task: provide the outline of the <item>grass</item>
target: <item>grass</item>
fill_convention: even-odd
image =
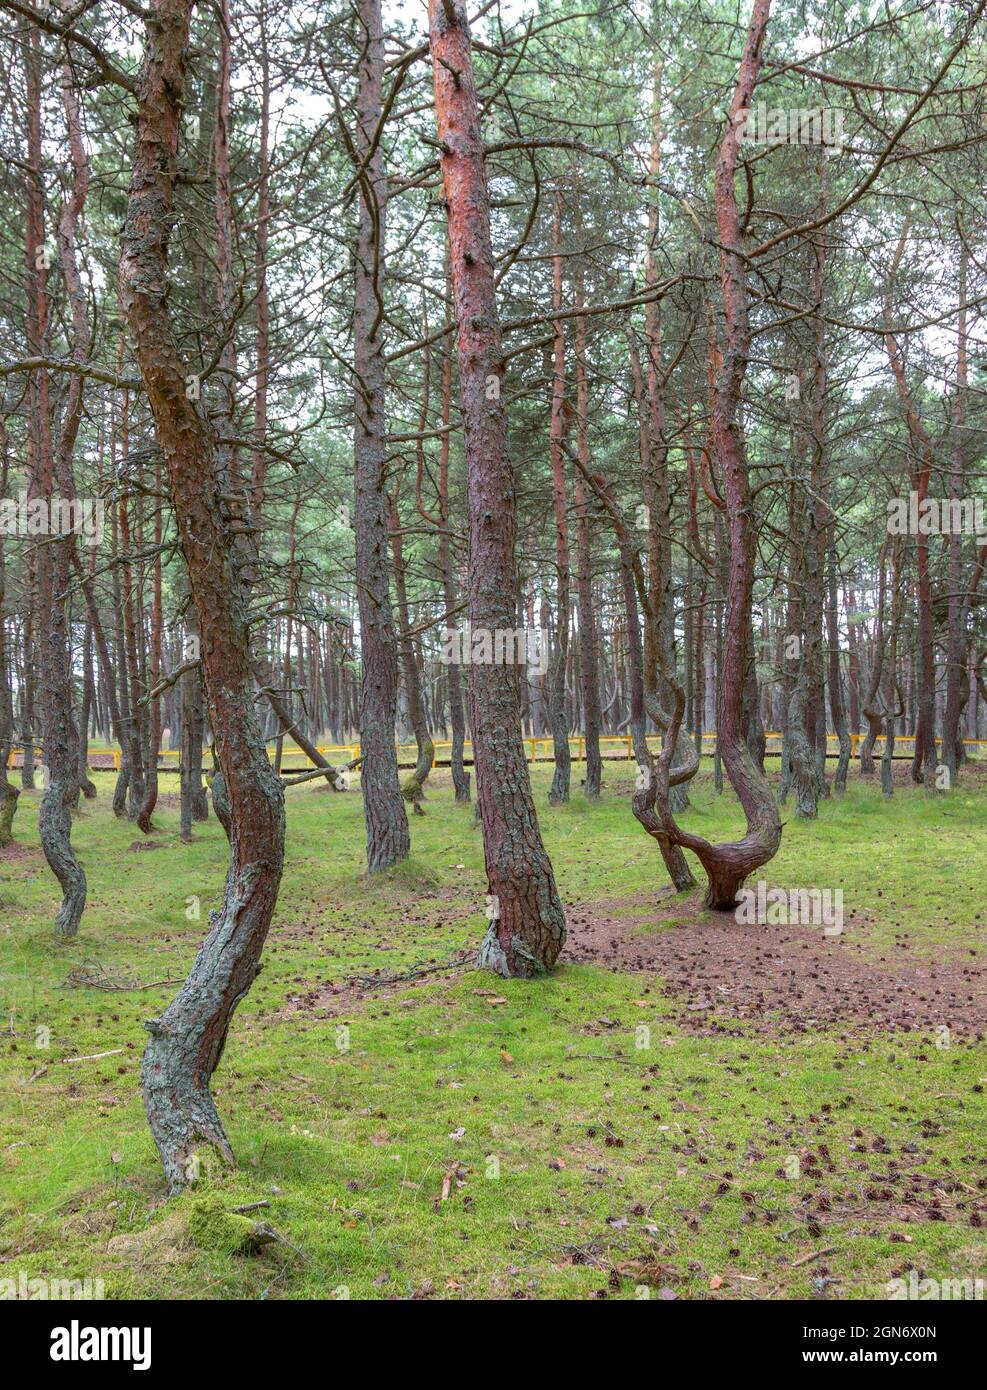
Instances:
[[[53,884],[37,846],[37,798],[25,793],[14,828],[23,851],[0,858],[0,1277],[102,1278],[108,1298],[642,1297],[885,1297],[885,1281],[912,1267],[934,1278],[984,1276],[987,1248],[974,1208],[985,1201],[984,1048],[976,1040],[854,1035],[846,1030],[790,1037],[748,1027],[737,1036],[698,1036],[655,979],[571,964],[534,983],[443,970],[385,991],[329,993],[351,978],[450,962],[485,929],[481,839],[470,809],[454,805],[447,771],[430,783],[426,817],[412,821],[414,860],[372,883],[364,877],[361,799],[308,784],[288,792],[288,863],[262,975],[236,1015],[214,1088],[239,1164],[229,1173],[206,1157],[198,1185],[168,1201],[137,1088],[144,1019],[161,1011],[175,985],[107,992],[65,984],[82,967],[140,984],[183,977],[221,893],[227,846],[215,819],[182,846],[174,798],[165,795],[152,850],[133,850],[139,831],[111,817],[108,774],[97,774],[101,797],[78,816],[74,836],[89,877],[90,903],[79,937],[65,944],[52,936]],[[842,887],[856,940],[877,958],[897,941],[928,957],[979,952],[986,914],[987,788],[972,775],[948,798],[902,788],[891,804],[859,780],[814,823],[788,823],[781,852],[764,873],[769,884]],[[576,792],[567,807],[547,808],[548,768],[533,771],[542,825],[565,902],[584,905],[657,892],[664,882],[659,855],[629,814],[633,764],[607,766],[605,799],[589,807]],[[213,1216],[217,1195],[224,1210],[254,1202],[282,1239],[253,1254],[238,1248]],[[731,837],[742,825],[733,797],[715,797],[705,775],[693,794],[688,824],[709,837]],[[646,911],[617,906],[630,932],[650,930]],[[675,921],[697,921],[696,895],[675,902]]]

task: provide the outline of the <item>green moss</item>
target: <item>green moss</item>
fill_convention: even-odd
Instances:
[[[223,1251],[229,1254],[243,1253],[255,1245],[256,1223],[242,1215],[228,1211],[218,1193],[208,1193],[193,1200],[189,1209],[188,1222],[189,1235],[202,1249]]]
[[[14,829],[30,853],[1,861],[0,972],[0,1188],[5,1196],[0,1245],[5,1277],[82,1271],[105,1279],[107,1297],[382,1298],[431,1291],[436,1298],[634,1296],[639,1284],[673,1287],[680,1297],[884,1297],[886,1280],[914,1265],[933,1277],[984,1276],[987,1245],[972,1219],[986,1180],[983,1044],[911,1035],[861,1037],[841,1028],[779,1038],[750,1028],[698,1037],[655,979],[566,964],[549,977],[525,982],[437,970],[390,994],[333,993],[347,979],[447,963],[486,932],[482,838],[442,768],[429,779],[429,814],[413,822],[414,862],[367,881],[361,800],[308,783],[288,792],[287,868],[261,975],[235,1015],[214,1089],[238,1167],[169,1202],[138,1092],[144,1018],[161,1014],[176,986],[112,993],[63,987],[72,967],[97,961],[116,978],[154,982],[184,977],[221,894],[229,846],[214,819],[181,845],[176,806],[163,802],[157,852],[131,852],[136,830],[111,816],[111,778],[98,774],[99,800],[73,829],[90,880],[90,907],[76,942],[56,941],[51,924],[57,896],[37,845],[37,794],[24,793]],[[844,887],[848,947],[894,966],[897,940],[914,952],[980,963],[987,870],[987,793],[971,772],[955,794],[933,799],[901,787],[890,805],[855,777],[844,801],[822,803],[818,822],[787,824],[780,855],[764,871],[769,883]],[[535,770],[537,809],[565,904],[618,916],[614,903],[646,906],[666,884],[659,853],[629,811],[634,764],[607,765],[601,802],[548,808],[549,767]],[[704,773],[685,821],[703,835],[728,838],[742,825],[733,797],[715,797]],[[261,1216],[285,1236],[259,1260],[233,1256],[251,1221],[230,1208],[264,1200]],[[152,1260],[121,1237],[162,1228],[178,1214],[194,1238],[187,1248],[172,1234]],[[698,892],[671,907],[683,940],[703,922]],[[898,1204],[867,1196],[886,1187],[892,1159],[904,1177]],[[940,1220],[928,1219],[933,1193],[908,1194],[912,1178],[941,1185]],[[624,914],[627,931],[664,930],[662,915]],[[806,1156],[828,1152],[816,1178]],[[793,1155],[802,1176],[784,1176]]]

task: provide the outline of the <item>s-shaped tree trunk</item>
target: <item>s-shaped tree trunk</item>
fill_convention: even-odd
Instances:
[[[234,542],[217,478],[215,438],[204,411],[186,395],[187,364],[180,362],[167,301],[168,242],[174,214],[178,138],[193,0],[156,0],[146,24],[145,54],[138,85],[137,135],[120,262],[120,297],[154,416],[157,438],[166,462],[177,530],[201,627],[201,658],[211,724],[230,803],[231,853],[224,898],[186,982],[161,1018],[146,1023],[151,1036],[143,1059],[141,1076],[146,1112],[172,1191],[190,1179],[194,1150],[201,1141],[215,1147],[228,1162],[233,1156],[208,1085],[221,1056],[234,1009],[253,984],[276,902],[283,864],[284,838],[283,790],[271,767],[253,709],[254,686],[246,612],[235,563]]]

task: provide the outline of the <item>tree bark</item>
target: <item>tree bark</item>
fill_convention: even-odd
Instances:
[[[837,793],[846,791],[848,770],[852,752],[852,741],[848,725],[846,706],[844,698],[839,645],[838,600],[835,548],[831,532],[828,562],[828,580],[827,629],[829,670],[828,677],[830,708],[834,727],[839,743],[839,755],[833,786]]]
[[[935,677],[932,604],[928,535],[920,530],[915,542],[918,583],[918,715],[912,771],[913,780],[923,785],[928,795],[935,795],[937,757],[935,739]],[[909,473],[911,488],[917,493],[919,509],[927,496],[934,459],[934,448],[907,385],[903,358],[896,337],[888,328],[884,336],[885,346],[908,431],[910,450]],[[893,263],[885,307],[885,323],[891,323],[890,285],[893,281],[905,247],[908,231],[907,222]]]
[[[361,774],[369,872],[375,873],[392,867],[411,853],[408,820],[400,785],[395,740],[398,681],[398,651],[390,596],[387,528],[385,364],[383,346],[384,239],[387,187],[382,148],[374,143],[382,111],[384,52],[380,0],[360,0],[361,55],[359,60],[355,152],[359,164],[359,226],[355,251],[354,366],[356,375],[354,436],[356,573],[361,629],[362,685],[360,724],[362,761]]]
[[[149,834],[152,828],[151,818],[157,802],[158,790],[158,764],[162,732],[161,705],[159,696],[153,696],[150,701],[150,716],[148,724],[147,777],[144,799],[137,817],[137,823],[144,835]],[[151,628],[150,689],[155,689],[161,677],[162,669],[163,608],[162,595],[161,545],[162,541],[162,510],[159,502],[155,512],[154,540],[155,549]],[[156,492],[161,492],[160,466],[156,471]]]
[[[575,482],[578,569],[577,586],[579,621],[579,661],[586,763],[584,794],[587,799],[596,800],[600,795],[602,780],[602,762],[600,744],[602,718],[600,692],[599,635],[593,599],[592,544],[591,517],[588,509],[585,483],[581,473],[577,471]],[[575,367],[577,456],[587,470],[590,462],[589,431],[589,390],[587,376],[585,319],[578,316],[576,324]],[[583,307],[583,272],[580,266],[576,278],[576,308]]]
[[[447,347],[443,355],[442,380],[442,434],[440,442],[439,481],[439,566],[446,612],[450,615],[457,606],[458,598],[454,581],[450,551],[451,538],[449,500],[449,471],[451,398],[453,355],[450,331]],[[464,767],[465,717],[460,665],[453,662],[446,666],[452,742],[450,755],[451,771],[457,803],[470,803],[470,776]],[[447,266],[446,283],[446,329],[452,330],[452,290],[451,277]]]
[[[231,856],[223,900],[185,984],[161,1018],[147,1022],[150,1038],[140,1071],[147,1115],[172,1191],[189,1182],[194,1149],[204,1141],[232,1162],[232,1152],[208,1086],[220,1059],[233,1013],[255,979],[277,897],[284,855],[284,792],[270,765],[253,706],[254,685],[246,610],[233,553],[235,544],[217,476],[215,436],[204,412],[186,394],[186,370],[179,357],[167,300],[168,241],[173,222],[178,138],[193,0],[155,0],[146,28],[145,51],[138,86],[137,135],[120,262],[120,294],[166,463],[177,530],[201,627],[201,659],[217,754],[230,796]]]
[[[0,536],[0,850],[13,841],[12,827],[20,792],[8,779],[7,768],[14,739],[14,719],[6,624],[2,614],[5,594],[5,562],[3,538]],[[4,421],[0,416],[0,499],[6,498],[9,468],[8,441]]]
[[[950,786],[955,786],[963,751],[959,728],[962,709],[961,690],[967,667],[967,643],[965,639],[967,609],[961,584],[963,535],[955,529],[949,537],[946,674],[946,695],[943,719],[943,761],[949,772]],[[950,499],[956,503],[962,498],[965,476],[966,438],[966,413],[968,382],[967,312],[965,306],[967,291],[968,251],[965,239],[961,245],[958,295],[962,306],[959,313],[955,399],[953,407],[953,464],[950,474]]]
[[[517,588],[515,571],[516,491],[500,389],[503,371],[491,242],[489,202],[473,72],[470,34],[464,7],[453,0],[429,0],[429,22],[436,110],[456,312],[459,380],[465,436],[469,522],[469,617],[472,630],[514,630]],[[518,668],[494,663],[473,665],[471,687],[473,745],[492,917],[479,960],[502,975],[528,977],[552,969],[566,938],[565,916],[538,824],[522,740]]]
[[[715,351],[711,436],[723,483],[728,552],[727,609],[723,639],[718,727],[720,748],[728,776],[747,818],[747,832],[743,840],[715,845],[678,828],[663,793],[685,700],[677,691],[672,721],[659,762],[658,810],[669,837],[696,854],[708,874],[705,906],[728,912],[736,909],[737,893],[749,875],[773,857],[781,842],[781,822],[771,789],[748,744],[749,719],[745,718],[745,687],[751,670],[751,613],[755,557],[753,500],[739,410],[750,345],[747,289],[743,243],[735,186],[742,113],[750,107],[760,68],[771,0],[755,0],[725,135],[716,162],[714,193],[720,250],[720,285],[724,317],[724,346]]]
[[[47,781],[39,812],[39,835],[44,855],[62,890],[62,903],[55,917],[56,933],[67,937],[76,935],[88,895],[86,877],[71,844],[71,813],[78,800],[78,733],[72,710],[72,657],[66,597],[74,542],[72,535],[52,536],[42,548],[38,563],[38,590],[41,637],[39,652],[39,702]],[[68,125],[74,180],[58,224],[58,249],[69,301],[74,361],[88,360],[89,338],[85,297],[76,259],[75,234],[90,182],[88,164],[82,139],[77,100],[66,69],[63,81],[63,100]],[[76,497],[72,460],[82,414],[84,377],[73,374],[68,385],[57,448],[52,459],[47,378],[42,370],[38,388],[37,465],[33,480],[35,495],[45,496],[49,506],[56,491],[69,500]],[[29,147],[33,190],[40,201],[41,138],[40,77],[35,48],[37,34],[32,31],[29,73],[36,90],[29,100]],[[37,291],[40,334],[43,343],[47,319],[47,291],[42,283]]]
[[[421,803],[424,798],[424,786],[430,773],[434,759],[434,744],[429,731],[423,697],[420,666],[415,641],[411,633],[411,624],[407,591],[400,516],[396,494],[390,498],[390,524],[397,609],[401,664],[408,707],[408,714],[416,740],[417,752],[416,765],[402,787],[402,795],[413,808],[414,814],[423,815]]]
[[[563,320],[557,319],[554,325],[553,363],[550,432],[550,455],[555,526],[555,542],[557,582],[556,642],[550,684],[550,710],[555,766],[548,802],[554,806],[568,802],[570,794],[571,760],[566,702],[566,677],[569,653],[570,623],[570,559],[566,485],[563,456],[566,427],[565,370],[565,341]],[[562,307],[561,202],[556,193],[553,220],[553,308],[560,311]]]

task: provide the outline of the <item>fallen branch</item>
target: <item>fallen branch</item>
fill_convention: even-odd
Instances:
[[[353,984],[360,984],[368,986],[389,985],[411,980],[427,974],[465,967],[474,954],[470,951],[450,962],[434,965],[423,965],[412,967],[409,971],[376,976],[354,976],[346,983]]]
[[[102,1059],[110,1056],[122,1054],[125,1050],[124,1048],[119,1048],[99,1053],[60,1059],[62,1063],[71,1063]]]
[[[362,763],[362,755],[339,767],[330,765],[309,769],[295,776],[281,778],[283,787],[292,786],[322,777],[327,778],[337,791],[341,789],[336,785],[336,780],[340,773],[354,769]]]
[[[836,1253],[837,1247],[829,1247],[823,1249],[811,1251],[804,1255],[790,1262],[789,1268],[794,1268],[812,1261],[817,1258]]]
[[[62,987],[90,988],[113,992],[134,991],[141,991],[160,986],[182,984],[184,977],[162,979],[145,983],[122,976],[112,976],[98,963],[93,967],[85,965],[74,967],[66,979]]]

